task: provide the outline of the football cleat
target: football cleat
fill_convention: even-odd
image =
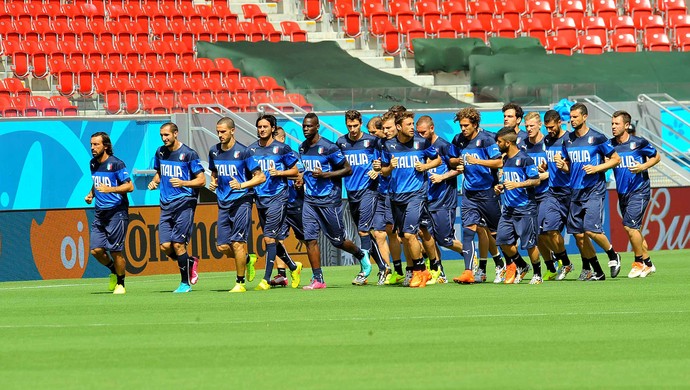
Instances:
[[[279,274],[277,274],[269,283],[271,287],[285,287],[288,285],[288,281],[286,277]]]
[[[116,295],[121,295],[126,294],[126,291],[124,286],[119,284],[117,284],[113,291],[113,294]]]
[[[403,283],[403,282],[405,278],[403,275],[397,274],[394,270],[387,278],[384,284],[389,285],[395,285]]]
[[[409,287],[416,288],[418,287],[421,288],[425,287],[428,281],[431,277],[430,271],[426,270],[422,270],[424,271],[417,271],[413,272],[413,276],[411,280],[410,279]]]
[[[362,286],[367,284],[367,277],[364,275],[365,274],[361,272],[353,279],[352,284],[355,285]]]
[[[460,276],[453,278],[453,282],[460,284],[471,284],[475,283],[475,278],[473,274],[472,275],[472,270],[467,270],[466,268]]]
[[[517,270],[517,266],[514,264],[516,263],[512,263],[506,267],[504,283],[507,284],[512,284],[515,282],[516,278]]]
[[[191,256],[192,262],[192,264],[190,268],[190,274],[189,278],[190,282],[191,285],[195,285],[198,281],[199,276],[198,275],[197,269],[198,269],[199,258],[195,256]]]
[[[260,283],[253,289],[256,291],[265,291],[270,289],[271,287],[269,283],[264,279],[261,279]]]
[[[530,285],[541,284],[543,283],[543,280],[541,276],[537,275],[533,275],[533,276],[529,283]]]
[[[244,283],[239,283],[238,281],[233,288],[228,292],[233,293],[242,293],[247,291]]]
[[[628,278],[635,278],[641,276],[641,274],[645,266],[643,262],[633,262],[632,267],[628,275]]]
[[[297,268],[295,270],[291,270],[290,272],[291,282],[291,287],[296,289],[299,285],[301,280],[301,272],[303,268],[303,264],[300,262],[295,262]]]
[[[573,267],[572,262],[571,264],[564,266],[562,266],[559,270],[556,280],[561,281],[559,280],[564,280],[567,275],[568,274],[573,271]]]
[[[605,279],[605,275],[603,272],[600,274],[592,273],[591,276],[587,279],[585,280],[590,281],[604,281]]]
[[[192,289],[190,285],[185,283],[180,283],[180,284],[177,289],[172,292],[175,293],[187,293],[192,291]]]
[[[378,272],[377,277],[378,278],[377,285],[384,285],[386,281],[391,273],[391,269],[390,268],[386,268],[383,270]]]
[[[403,287],[409,287],[413,276],[413,271],[411,270],[406,270],[405,277],[402,283]]]
[[[109,288],[108,286],[109,291],[114,291],[115,287],[116,289],[117,281],[117,275],[111,273],[109,277]]]
[[[616,278],[618,275],[620,271],[621,267],[621,259],[620,254],[616,253],[616,259],[608,261],[608,266],[610,267],[611,277],[612,278]]]
[[[500,266],[495,269],[496,276],[493,282],[495,284],[499,284],[504,283],[506,274],[506,267],[504,266]]]
[[[327,287],[325,283],[326,282],[320,282],[315,279],[312,279],[311,284],[303,287],[303,290],[311,290],[324,289]]]
[[[656,269],[653,263],[651,267],[645,265],[644,269],[643,270],[640,275],[640,277],[644,278],[656,272]]]
[[[251,253],[250,255],[249,253],[249,259],[246,266],[247,276],[247,280],[251,283],[254,279],[256,274],[255,265],[257,261],[257,257],[256,254]]]
[[[364,254],[363,258],[360,261],[361,273],[362,273],[367,277],[370,275],[372,268],[369,256],[369,251],[367,250],[362,250]]]
[[[477,270],[474,275],[474,282],[477,283],[482,283],[486,281],[486,273],[484,270],[478,269]]]
[[[516,274],[514,284],[518,284],[523,280],[526,275],[531,269],[531,268],[530,264],[528,264],[524,267],[517,267],[516,270]]]
[[[593,274],[591,270],[587,270],[583,269],[581,272],[581,273],[578,278],[579,281],[584,281],[590,279]]]

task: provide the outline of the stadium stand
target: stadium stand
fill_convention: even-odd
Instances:
[[[341,37],[358,40],[358,46],[376,48],[378,55],[414,58],[413,40],[417,38],[477,37],[488,43],[491,37],[536,37],[551,53],[566,54],[611,51],[684,51],[688,49],[687,38],[690,31],[690,17],[684,0],[476,0],[360,0],[298,0],[298,11],[277,18],[267,10],[266,3],[243,1],[239,4],[215,0],[204,3],[189,1],[111,1],[83,0],[66,3],[55,1],[8,1],[0,4],[0,51],[5,77],[17,79],[30,90],[29,97],[63,96],[81,104],[89,101],[111,113],[155,112],[184,110],[185,103],[199,101],[232,102],[236,108],[250,107],[259,99],[286,99],[290,91],[272,89],[263,96],[250,89],[236,101],[237,85],[228,85],[228,77],[239,82],[242,78],[238,69],[219,66],[196,58],[195,47],[197,41],[221,42],[226,41],[309,42],[309,33],[299,25],[305,19],[325,23],[333,20]],[[18,115],[74,112],[70,110],[32,110],[30,98],[21,102],[6,100]],[[186,89],[175,91],[170,84],[181,76],[187,84]],[[209,86],[207,82],[190,82],[204,77],[214,79]],[[127,79],[133,87],[127,89],[122,79]],[[44,106],[54,102],[37,99]],[[635,38],[635,46],[630,43],[629,36]]]

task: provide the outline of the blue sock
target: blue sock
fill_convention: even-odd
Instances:
[[[266,257],[265,274],[264,278],[267,282],[270,281],[271,276],[274,264],[277,251],[276,243],[270,243],[266,245]]]
[[[367,251],[371,250],[372,243],[371,236],[368,234],[364,236],[360,236],[361,245],[361,249],[363,250],[367,250]]]
[[[324,280],[322,270],[321,268],[314,268],[313,271],[313,278],[317,281],[323,283],[324,283]]]
[[[181,277],[181,282],[187,284],[189,284],[189,266],[188,262],[189,258],[188,254],[186,252],[182,254],[177,256],[178,268],[179,266]]]
[[[463,254],[465,266],[465,270],[470,270],[472,269],[474,253],[474,239],[476,232],[468,228],[463,228],[462,242],[463,246]]]
[[[294,271],[297,267],[294,261],[289,254],[283,244],[277,241],[276,244],[276,255],[282,259],[291,271]]]

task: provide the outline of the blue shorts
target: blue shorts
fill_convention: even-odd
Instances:
[[[567,221],[567,231],[571,234],[578,234],[588,232],[599,233],[603,233],[604,205],[604,194],[597,196],[593,196],[587,199],[581,200],[571,200]]]
[[[436,242],[440,245],[446,247],[452,246],[455,239],[455,232],[454,225],[456,217],[456,208],[451,209],[433,210],[428,211],[429,219],[431,223],[430,230]]]
[[[303,207],[296,207],[294,208],[288,208],[286,211],[286,217],[281,230],[279,237],[280,240],[283,240],[287,238],[289,234],[289,230],[292,229],[295,236],[299,241],[304,241],[303,213]]]
[[[259,215],[259,221],[264,237],[278,239],[282,231],[282,227],[286,217],[286,205],[283,201],[267,202],[264,200],[264,204],[269,207],[257,207],[258,217]]]
[[[196,199],[184,201],[175,207],[168,209],[161,209],[159,224],[159,240],[161,244],[166,243],[188,243],[191,235],[194,224],[194,216],[196,205]]]
[[[229,244],[233,242],[247,242],[248,237],[251,230],[251,216],[252,202],[250,197],[245,197],[232,202],[229,208],[218,208],[217,239],[216,241],[218,245]]]
[[[377,196],[376,209],[375,207],[374,217],[372,222],[373,230],[378,231],[386,231],[386,225],[393,225],[393,220],[391,208],[390,197],[386,195],[378,193]]]
[[[513,245],[517,243],[518,237],[520,241],[520,248],[525,250],[535,247],[537,243],[537,219],[536,206],[517,209],[511,208],[506,208],[500,218],[496,239],[496,245]]]
[[[403,203],[391,201],[391,207],[394,223],[394,229],[400,237],[403,237],[405,233],[414,234],[418,233],[420,226],[420,218],[423,211],[426,207],[426,198],[423,196],[416,196]]]
[[[305,202],[303,206],[303,217],[304,237],[306,241],[317,240],[320,231],[323,231],[328,240],[336,247],[341,247],[345,240],[345,233],[341,206],[320,206]]]
[[[359,201],[349,201],[350,212],[359,232],[370,232],[373,228],[374,216],[377,208],[378,192],[371,190],[365,190],[363,193]]]
[[[98,210],[96,216],[92,222],[90,232],[90,249],[103,248],[108,251],[113,252],[121,252],[124,248],[124,243],[129,220],[127,210],[118,210],[110,212],[107,210]]]
[[[623,225],[630,228],[639,230],[641,226],[648,204],[650,200],[651,192],[649,188],[639,191],[634,191],[627,194],[618,194],[619,203],[619,207],[623,221]]]
[[[496,232],[501,215],[499,196],[491,189],[480,191],[465,191],[462,199],[461,210],[463,227],[467,227],[472,225],[485,226],[492,232]]]
[[[561,232],[565,226],[567,220],[570,201],[570,195],[557,196],[559,195],[548,194],[542,201],[538,203],[538,219],[539,233],[543,234],[549,231],[556,231]]]

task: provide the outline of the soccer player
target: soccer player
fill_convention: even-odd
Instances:
[[[583,269],[578,280],[604,281],[605,277],[591,240],[607,252],[612,279],[616,277],[620,271],[620,257],[603,232],[603,217],[606,186],[605,171],[620,164],[620,158],[611,145],[606,136],[588,127],[586,123],[588,112],[585,104],[577,103],[570,108],[572,130],[563,144],[563,156],[557,154],[555,158],[558,168],[570,173],[569,185],[572,190],[572,194],[567,223],[567,231],[574,235],[582,258]]]
[[[522,108],[518,104],[512,103],[507,103],[502,107],[502,111],[504,116],[504,127],[508,127],[513,128],[517,135],[517,145],[519,149],[524,149],[525,145],[524,141],[528,138],[528,134],[524,131],[520,130],[519,126],[522,122],[524,113]]]
[[[533,160],[525,151],[519,149],[517,145],[517,135],[512,127],[504,127],[497,134],[497,144],[500,152],[505,154],[503,164],[498,183],[495,187],[496,192],[501,194],[503,209],[499,224],[496,242],[500,246],[507,260],[510,264],[507,268],[504,284],[520,283],[530,268],[518,252],[517,245],[518,237],[522,249],[526,250],[534,268],[534,275],[529,284],[542,284],[541,270],[537,245],[537,205],[535,199],[533,187],[537,186],[540,182],[538,169]]]
[[[543,199],[539,202],[538,211],[539,236],[538,241],[544,244],[558,272],[555,280],[563,280],[573,269],[565,247],[564,239],[561,233],[566,224],[570,202],[571,191],[569,174],[557,168],[555,156],[562,156],[563,150],[563,144],[566,139],[567,132],[562,127],[560,114],[554,110],[549,110],[544,115],[544,124],[548,134],[544,138],[543,143],[546,150],[546,166],[542,163],[539,169],[548,171],[548,190]],[[552,280],[553,276],[548,257],[543,253],[548,270],[544,275],[544,280]],[[562,263],[559,270],[555,265],[556,259]]]
[[[392,258],[393,266],[393,270],[387,275],[383,275],[383,284],[390,285],[394,285],[402,283],[405,277],[405,273],[402,269],[402,253],[400,241],[397,234],[394,232],[389,193],[390,181],[390,176],[386,176],[380,175],[381,163],[380,156],[383,145],[387,140],[397,137],[397,129],[395,125],[395,113],[391,112],[386,112],[381,119],[381,130],[376,133],[379,140],[377,147],[379,158],[372,163],[373,168],[370,172],[370,177],[374,178],[378,178],[378,190],[375,214],[372,224],[373,228],[373,235],[377,244],[375,248],[378,248],[380,257],[387,263],[390,269],[390,262],[389,258]],[[379,286],[380,284],[381,275],[379,275]]]
[[[217,122],[216,129],[220,142],[212,147],[209,152],[209,168],[212,174],[212,179],[209,189],[216,192],[218,205],[217,241],[217,249],[230,258],[234,259],[236,267],[236,284],[229,292],[236,293],[246,292],[245,281],[247,250],[247,238],[251,223],[252,200],[253,192],[252,188],[266,181],[266,177],[255,160],[247,155],[247,147],[235,140],[235,123],[231,118],[225,117]],[[248,278],[253,280],[253,274]]]
[[[533,160],[539,171],[540,184],[533,189],[537,206],[537,218],[544,213],[544,208],[548,204],[544,201],[548,195],[549,185],[549,173],[547,165],[547,154],[544,136],[541,131],[541,119],[539,113],[535,112],[530,112],[524,116],[526,131],[527,129],[528,139],[524,141],[525,147],[525,151]],[[537,245],[546,265],[547,269],[543,276],[543,280],[555,280],[558,274],[551,247],[547,244],[548,238],[540,230],[537,239]]]
[[[90,252],[97,260],[111,271],[109,289],[114,294],[125,294],[125,260],[122,253],[128,222],[128,210],[129,202],[126,194],[134,189],[131,179],[123,161],[114,156],[112,143],[107,133],[97,132],[91,136],[90,144],[93,158],[90,162],[90,168],[93,182],[93,186],[84,199],[87,204],[91,204],[95,197],[95,218],[91,224],[90,235]]]
[[[418,134],[428,140],[437,151],[442,160],[442,164],[429,170],[428,209],[428,219],[430,223],[427,229],[422,229],[422,234],[425,241],[430,239],[435,242],[462,255],[462,243],[455,238],[454,224],[456,219],[457,197],[457,177],[460,173],[454,169],[450,169],[449,162],[452,146],[449,142],[438,136],[435,132],[433,119],[429,116],[421,116],[418,120],[416,126]],[[431,274],[433,282],[445,283],[446,279],[440,258],[434,259],[427,248],[430,259]],[[429,229],[433,235],[432,239]]]
[[[372,236],[373,220],[376,207],[378,181],[370,177],[369,173],[372,169],[372,163],[377,157],[378,138],[362,132],[362,117],[360,112],[355,110],[347,110],[345,114],[345,120],[348,133],[338,138],[336,142],[352,169],[352,173],[343,179],[348,198],[351,214],[357,228],[363,250],[373,255],[379,269],[378,278],[381,283],[385,282],[385,277],[391,272],[379,256],[379,249],[372,249]],[[361,269],[352,282],[353,285],[363,285],[367,283],[367,279],[371,271],[371,264],[366,256],[360,263]]]
[[[197,271],[198,259],[187,254],[187,244],[193,229],[194,215],[197,202],[199,188],[205,185],[204,169],[201,165],[198,153],[178,140],[178,128],[176,124],[169,122],[162,125],[160,129],[160,135],[164,145],[157,150],[154,160],[154,167],[156,173],[148,185],[149,190],[154,190],[160,186],[160,201],[161,213],[159,223],[159,232],[160,248],[168,256],[177,261],[181,275],[181,283],[173,293],[186,293],[192,291],[191,285],[196,284],[198,277]]]
[[[302,174],[304,170],[302,163],[298,161],[297,166],[300,173],[298,177],[288,179],[288,198],[286,210],[286,217],[279,236],[279,242],[285,247],[284,240],[288,237],[290,228],[297,239],[306,245],[304,238],[302,218],[304,195]],[[275,263],[277,270],[276,276],[269,282],[271,286],[279,286],[286,287],[288,284],[286,263],[277,255]],[[286,138],[286,134],[283,128],[278,126],[273,136],[277,141],[285,143]],[[286,255],[290,257],[286,247]],[[288,261],[295,261],[290,258]]]
[[[453,279],[456,283],[467,284],[484,281],[486,277],[486,268],[488,251],[491,243],[494,239],[492,235],[496,231],[500,217],[500,207],[498,195],[494,191],[494,177],[491,172],[502,167],[501,155],[496,144],[494,135],[486,131],[480,131],[479,125],[481,117],[479,112],[473,108],[463,108],[456,114],[455,121],[459,122],[461,133],[456,135],[453,140],[452,157],[449,161],[452,167],[456,167],[460,173],[464,173],[463,188],[463,195],[461,210],[463,228],[462,241],[465,270],[461,275]],[[488,230],[487,234],[479,234],[480,246],[480,257],[477,275],[473,275],[474,238],[478,231],[484,228]],[[499,254],[493,257],[496,267],[496,277],[493,283],[503,283],[505,275],[505,266]],[[487,241],[482,244],[482,240]]]
[[[632,268],[628,275],[628,278],[645,277],[656,271],[655,267],[650,258],[646,241],[640,230],[642,221],[651,195],[651,190],[648,170],[659,162],[661,157],[657,151],[646,139],[631,135],[627,132],[631,122],[631,115],[625,111],[615,111],[612,116],[612,131],[614,138],[610,141],[621,159],[621,163],[613,169],[618,193],[619,207],[623,221],[623,226],[627,233],[635,256]]]
[[[307,290],[324,289],[326,285],[321,268],[320,251],[318,244],[318,237],[319,231],[323,231],[333,246],[352,254],[360,263],[368,257],[368,253],[359,248],[350,240],[346,239],[341,211],[342,201],[342,177],[351,174],[352,170],[347,160],[337,145],[319,135],[319,120],[315,113],[308,113],[303,120],[303,133],[306,140],[300,145],[300,153],[305,169],[303,177],[304,181],[305,198],[303,212],[304,236],[307,243],[307,254],[312,268],[313,276],[311,284],[303,288]]]
[[[383,144],[381,160],[381,171],[383,175],[391,177],[389,191],[394,222],[394,228],[402,240],[408,266],[403,285],[411,287],[425,287],[432,274],[427,270],[422,253],[422,248],[417,236],[420,225],[420,216],[427,203],[428,180],[425,172],[440,165],[442,160],[431,143],[414,132],[414,114],[406,111],[397,116],[395,122],[398,133],[396,137],[387,141]]]
[[[273,135],[277,127],[277,120],[273,115],[265,114],[259,117],[256,122],[258,140],[248,147],[248,154],[255,159],[266,177],[266,181],[255,188],[255,202],[263,235],[263,239],[266,249],[266,265],[264,277],[255,288],[258,292],[271,289],[270,281],[276,256],[278,256],[285,261],[291,272],[292,284],[293,289],[299,286],[302,263],[291,261],[284,246],[278,241],[286,215],[286,205],[288,198],[288,191],[287,178],[296,177],[299,173],[297,165],[298,157],[292,149],[287,145],[274,139]]]
[[[380,138],[385,138],[385,134],[382,135],[382,122],[381,117],[377,116],[375,116],[370,119],[367,123],[367,129],[369,133],[373,136]]]

